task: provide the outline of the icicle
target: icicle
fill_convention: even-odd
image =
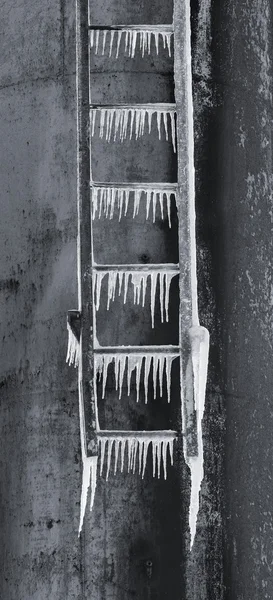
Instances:
[[[173,278],[178,273],[170,271],[164,274],[165,276],[165,314],[166,322],[170,321],[169,320],[169,303],[170,289],[170,285]]]
[[[79,366],[80,352],[80,344],[76,336],[72,330],[70,323],[67,320],[68,340],[66,360],[66,362],[70,365],[68,366],[74,365],[75,368]]]
[[[153,32],[154,36],[156,50],[157,56],[159,52],[158,41],[159,43],[159,34],[157,32]]]
[[[100,123],[99,128],[100,126],[100,132],[99,134],[100,138],[103,138],[104,127],[105,117],[105,113],[106,113],[105,109],[101,109],[100,112]]]
[[[155,193],[147,189],[146,194],[146,220],[148,219],[149,215],[150,208],[151,196]]]
[[[116,57],[117,59],[119,55],[120,45],[121,39],[123,31],[121,30],[118,31],[117,46],[116,53]]]
[[[157,121],[158,137],[160,141],[161,139],[161,113],[158,109],[156,112]]]
[[[172,143],[174,152],[176,153],[176,148],[175,131],[175,120],[174,113],[172,111],[168,114],[170,114],[171,124],[171,125]]]
[[[164,440],[162,442],[162,458],[163,468],[164,478],[166,481],[167,477],[167,442],[168,441]]]
[[[110,438],[108,440],[107,458],[107,467],[106,478],[106,482],[108,479],[110,470],[111,462],[112,448],[114,440]]]
[[[128,395],[130,394],[131,382],[131,378],[132,372],[135,368],[136,370],[136,388],[137,394],[136,401],[139,402],[140,380],[141,375],[142,357],[141,355],[135,355],[137,356],[128,357]]]
[[[123,472],[124,466],[125,450],[126,443],[126,439],[122,439],[121,442],[121,472]]]
[[[197,425],[197,440],[198,452],[197,456],[191,457],[186,456],[186,460],[191,472],[191,488],[190,511],[189,519],[191,538],[190,547],[192,547],[196,531],[197,519],[199,508],[199,495],[204,474],[203,467],[203,451],[202,428],[202,420],[204,411],[208,361],[209,345],[209,332],[203,327],[196,325],[189,330],[191,345],[193,377],[194,399],[194,407],[196,411]]]
[[[154,399],[156,399],[157,385],[157,375],[159,362],[158,355],[153,355],[153,383],[154,395]]]
[[[104,438],[100,438],[100,476],[102,476],[104,461],[105,452],[106,442],[107,440]]]
[[[165,136],[167,141],[168,141],[168,131],[167,118],[167,114],[164,110],[163,115],[163,120],[165,132]]]
[[[98,52],[99,40],[99,30],[97,30],[96,33],[96,39],[95,54],[99,53]]]
[[[111,300],[113,301],[115,297],[115,293],[117,278],[117,271],[109,271],[108,274],[108,295],[107,310],[109,310]]]
[[[163,374],[164,370],[165,356],[163,355],[159,355],[158,359],[159,365],[158,376],[159,374],[160,397],[161,396],[162,398],[163,394]]]
[[[148,452],[149,440],[143,440],[143,446],[142,463],[142,478],[144,478],[147,462],[147,456]]]
[[[164,272],[160,272],[159,275],[159,279],[160,297],[160,305],[161,319],[162,324],[164,320],[164,278],[165,274]]]
[[[148,36],[148,53],[150,56],[151,50],[151,38],[152,32],[150,31],[149,30],[147,34]]]
[[[111,57],[112,53],[113,42],[114,38],[115,31],[113,30],[111,31],[110,44],[109,53],[109,57]]]
[[[97,112],[95,108],[92,112],[92,138],[94,135],[95,129],[96,113]]]
[[[155,477],[156,469],[156,441],[154,440],[152,440],[152,455],[153,473],[153,477]]]
[[[168,51],[169,57],[171,57],[171,35],[173,34],[169,33],[166,33],[166,39]]]
[[[124,272],[124,304],[126,303],[128,290],[129,277],[130,273],[128,272]]]
[[[149,376],[151,365],[152,356],[148,354],[143,358],[145,359],[144,370],[144,380],[145,400],[145,404],[147,404],[148,400],[148,388]]]
[[[154,323],[155,303],[156,290],[157,282],[157,278],[158,274],[156,271],[150,273],[151,279],[151,314],[152,324],[152,328],[154,328]]]
[[[148,110],[147,112],[148,116],[148,128],[149,134],[151,134],[152,118],[152,114],[153,114],[152,110]]]
[[[123,381],[124,377],[126,363],[127,357],[125,354],[119,357],[119,379],[118,383],[119,391],[119,399],[121,398]]]
[[[175,358],[169,355],[166,355],[165,360],[166,358],[166,367],[165,365],[166,373],[166,377],[167,393],[168,403],[170,403],[171,393],[171,371],[172,363],[173,359]]]
[[[93,48],[94,42],[94,30],[91,30],[90,35],[90,47]]]
[[[166,192],[167,209],[167,213],[168,217],[169,228],[171,228],[171,194],[170,192]]]
[[[80,536],[82,529],[85,512],[87,503],[87,498],[89,489],[91,486],[90,511],[91,511],[93,507],[96,486],[97,472],[97,456],[91,457],[83,456],[83,464],[82,487],[81,495],[80,516],[79,530],[78,535]]]
[[[131,49],[132,47],[131,57],[133,58],[135,57],[135,53],[137,40],[138,31],[133,31],[132,34],[133,32],[132,39],[132,44]]]
[[[114,136],[114,141],[116,141],[116,138],[120,123],[121,120],[122,112],[120,109],[116,109],[115,114],[115,119]]]
[[[102,51],[102,55],[104,55],[105,50],[106,38],[107,34],[107,30],[104,30],[103,33],[103,42]]]
[[[119,451],[120,441],[119,439],[115,439],[114,442],[114,450],[115,458],[114,469],[114,473],[116,476],[118,461]]]
[[[130,31],[126,30],[125,35],[125,53],[127,52],[128,46],[129,36],[129,32]]]

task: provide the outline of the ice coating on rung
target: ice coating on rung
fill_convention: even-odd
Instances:
[[[102,214],[105,218],[113,219],[115,209],[118,210],[119,218],[119,222],[123,216],[127,216],[128,206],[129,194],[133,194],[133,219],[139,214],[140,202],[144,195],[146,202],[146,220],[149,219],[151,203],[153,207],[152,219],[155,223],[156,208],[159,204],[161,218],[164,219],[164,204],[167,215],[169,227],[171,228],[171,196],[173,195],[176,201],[176,190],[164,190],[159,187],[152,189],[143,188],[106,186],[95,186],[91,188],[92,216],[93,220],[97,218],[101,219]]]
[[[154,327],[155,302],[157,286],[159,281],[159,293],[161,320],[162,323],[169,320],[169,306],[170,288],[171,280],[179,273],[175,270],[169,270],[164,272],[153,270],[137,271],[123,270],[125,271],[106,270],[104,271],[94,271],[94,303],[97,311],[100,307],[101,295],[101,287],[104,277],[108,276],[107,310],[109,310],[111,301],[114,301],[116,296],[118,282],[118,290],[120,296],[123,287],[123,294],[124,304],[127,302],[129,278],[134,290],[134,304],[142,304],[143,307],[145,302],[148,279],[150,279],[150,304],[152,328]]]
[[[90,47],[95,49],[95,54],[108,54],[109,58],[113,55],[118,58],[122,47],[124,55],[128,55],[131,59],[135,57],[136,50],[138,47],[143,58],[145,54],[150,55],[154,49],[158,55],[160,50],[167,52],[170,58],[172,54],[171,49],[171,40],[173,35],[172,31],[157,30],[153,31],[144,29],[146,28],[136,30],[124,28],[120,29],[112,29],[90,30]]]
[[[156,120],[159,139],[162,139],[162,134],[164,130],[165,139],[169,140],[168,129],[170,129],[173,149],[176,153],[175,116],[175,110],[168,107],[165,108],[161,105],[158,109],[154,106],[138,107],[123,107],[101,108],[99,106],[95,108],[91,108],[90,121],[90,127],[92,136],[94,137],[96,121],[96,113],[98,113],[99,122],[99,136],[109,142],[112,140],[115,141],[119,138],[122,143],[128,135],[131,140],[134,133],[136,139],[144,135],[145,129],[150,135],[153,114],[156,116]]]
[[[141,374],[143,370],[143,380],[145,395],[145,403],[148,403],[148,393],[149,375],[152,375],[153,394],[156,399],[157,383],[159,384],[159,388],[160,396],[163,397],[164,381],[165,378],[167,393],[168,404],[171,398],[171,369],[173,360],[179,356],[177,353],[133,353],[117,353],[113,354],[107,353],[99,353],[94,355],[94,366],[95,376],[99,375],[102,382],[102,399],[105,395],[106,385],[109,365],[114,361],[114,371],[115,375],[116,389],[119,393],[119,398],[121,398],[125,372],[127,373],[127,383],[128,397],[131,392],[132,371],[136,370],[136,400],[139,401]]]
[[[106,479],[108,479],[112,464],[113,473],[116,474],[119,464],[119,469],[122,473],[125,466],[126,471],[134,473],[138,472],[144,479],[147,462],[148,451],[150,444],[152,448],[152,461],[153,477],[159,478],[163,475],[165,480],[167,477],[167,470],[168,454],[171,466],[173,463],[173,447],[176,434],[165,436],[164,432],[149,436],[149,432],[138,433],[136,437],[133,432],[126,436],[118,434],[114,435],[100,437],[98,432],[100,455],[100,475],[102,475],[104,467],[104,462],[106,462]]]

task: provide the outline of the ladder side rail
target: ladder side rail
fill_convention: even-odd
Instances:
[[[89,88],[89,48],[88,25],[88,3],[84,0],[76,0],[76,77],[77,99],[77,197],[78,219],[78,246],[77,250],[78,270],[78,300],[81,317],[81,328],[79,370],[79,394],[81,429],[81,439],[83,456],[98,456],[98,447],[96,431],[97,427],[97,413],[93,373],[93,306],[92,277],[90,277],[90,268],[92,264],[92,227],[90,203],[90,153],[89,108],[90,99]]]

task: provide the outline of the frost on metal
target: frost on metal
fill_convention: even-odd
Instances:
[[[120,471],[123,473],[126,453],[127,455],[127,471],[134,473],[138,470],[138,473],[144,478],[147,462],[148,451],[150,444],[152,448],[152,456],[153,476],[160,478],[163,469],[164,480],[167,478],[167,456],[169,452],[171,466],[173,463],[173,445],[176,438],[176,433],[169,430],[155,432],[144,431],[140,432],[127,432],[123,431],[111,432],[104,431],[102,436],[98,432],[100,452],[100,476],[103,472],[104,462],[106,462],[106,480],[108,479],[112,460],[114,473],[115,475],[119,466]]]
[[[159,53],[159,48],[162,43],[162,49],[166,50],[171,58],[171,39],[174,32],[165,30],[163,25],[161,31],[158,27],[151,31],[151,27],[145,29],[145,25],[140,29],[125,28],[114,29],[90,30],[90,47],[95,49],[95,54],[108,55],[109,57],[114,56],[118,59],[121,49],[121,45],[124,41],[123,48],[123,53],[134,59],[137,47],[141,50],[142,57],[146,54],[150,55],[154,47],[158,55]]]
[[[107,379],[108,369],[109,365],[114,361],[114,369],[116,385],[116,389],[119,393],[119,398],[121,398],[123,384],[125,373],[127,371],[127,391],[129,396],[131,392],[131,384],[132,374],[135,369],[136,372],[136,380],[137,402],[139,401],[139,397],[141,373],[143,367],[144,377],[145,403],[148,403],[148,386],[150,373],[152,374],[153,394],[156,399],[157,383],[159,383],[160,396],[163,397],[163,381],[165,375],[168,401],[170,403],[171,391],[171,369],[173,360],[180,355],[176,353],[148,353],[146,354],[129,352],[131,353],[109,354],[100,353],[95,355],[94,360],[94,372],[100,376],[102,383],[102,398],[104,398]]]
[[[118,137],[122,143],[128,136],[131,141],[133,136],[137,139],[145,134],[145,129],[151,134],[153,115],[156,119],[159,141],[162,137],[162,130],[163,128],[166,141],[171,137],[174,152],[176,152],[175,119],[175,108],[169,105],[159,104],[161,105],[146,105],[142,107],[116,107],[106,108],[98,107],[90,109],[90,124],[91,134],[93,138],[95,132],[96,118],[97,112],[99,117],[98,124],[99,124],[100,138],[105,138],[108,142],[117,140]]]
[[[164,220],[164,204],[167,214],[169,227],[171,228],[171,198],[172,194],[176,199],[176,191],[171,189],[169,190],[158,187],[151,188],[139,187],[121,186],[117,187],[113,186],[96,186],[92,187],[92,217],[94,220],[97,216],[100,219],[103,214],[108,219],[113,219],[115,208],[117,208],[119,215],[119,222],[122,216],[127,216],[130,194],[133,194],[133,218],[139,214],[140,203],[142,196],[145,196],[146,204],[146,220],[148,219],[152,208],[152,214],[153,222],[155,222],[157,205],[159,204],[161,219]]]
[[[170,287],[172,279],[178,274],[177,270],[158,271],[154,270],[131,271],[126,269],[117,271],[113,270],[98,271],[94,271],[94,279],[95,301],[96,311],[100,308],[102,282],[105,276],[108,276],[108,287],[107,310],[109,310],[110,302],[115,299],[117,285],[118,283],[118,293],[120,297],[123,287],[123,294],[124,304],[127,302],[129,279],[134,289],[134,304],[141,304],[144,308],[148,280],[150,280],[150,305],[152,326],[154,329],[154,324],[155,302],[157,286],[159,280],[159,292],[160,306],[161,322],[169,322],[169,303]]]

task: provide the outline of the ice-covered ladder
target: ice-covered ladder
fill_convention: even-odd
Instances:
[[[144,475],[148,448],[151,443],[154,475],[167,475],[167,453],[173,461],[173,443],[177,436],[176,431],[101,431],[98,419],[96,381],[99,372],[104,394],[109,364],[114,360],[116,385],[120,393],[126,371],[129,395],[132,371],[136,369],[137,399],[139,390],[141,369],[144,369],[145,401],[147,401],[148,378],[151,370],[153,376],[154,394],[158,380],[162,395],[164,369],[170,399],[171,365],[174,358],[180,358],[180,371],[183,447],[185,460],[191,473],[190,529],[192,546],[195,534],[203,469],[202,420],[204,410],[209,344],[209,332],[198,323],[195,223],[193,116],[192,95],[190,23],[190,0],[174,0],[173,25],[92,26],[88,17],[87,0],[77,0],[77,78],[78,184],[78,275],[79,309],[69,312],[68,319],[69,340],[67,357],[68,363],[78,365],[81,438],[83,466],[80,531],[82,527],[89,489],[91,487],[90,507],[92,508],[96,485],[98,456],[100,451],[100,471],[102,475],[106,455],[106,479],[112,462],[115,473],[119,460],[121,471],[124,467],[125,450],[127,450],[127,469]],[[129,202],[133,199],[133,216],[137,215],[142,198],[146,198],[146,217],[155,216],[156,204],[160,205],[162,218],[165,209],[171,227],[170,198],[175,195],[179,225],[179,264],[129,265],[99,265],[94,262],[92,244],[92,220],[104,215],[111,220],[115,210],[119,210],[119,218],[126,216]],[[91,103],[89,84],[90,71],[89,66],[90,52],[118,56],[122,50],[134,59],[137,46],[143,55],[154,47],[157,53],[164,50],[171,54],[172,38],[174,51],[175,104],[111,105],[95,105]],[[179,318],[179,346],[99,347],[95,333],[96,312],[100,303],[100,291],[103,278],[108,277],[108,307],[118,290],[126,297],[128,286],[133,285],[135,302],[144,304],[147,282],[151,282],[151,317],[153,327],[156,286],[159,281],[161,320],[168,319],[168,298],[171,279],[179,274],[180,305]],[[177,156],[178,175],[176,184],[106,183],[93,181],[90,163],[90,140],[99,126],[99,135],[110,142],[118,138],[122,142],[127,135],[132,141],[150,131],[155,118],[160,138],[163,130],[166,139],[170,138]]]

